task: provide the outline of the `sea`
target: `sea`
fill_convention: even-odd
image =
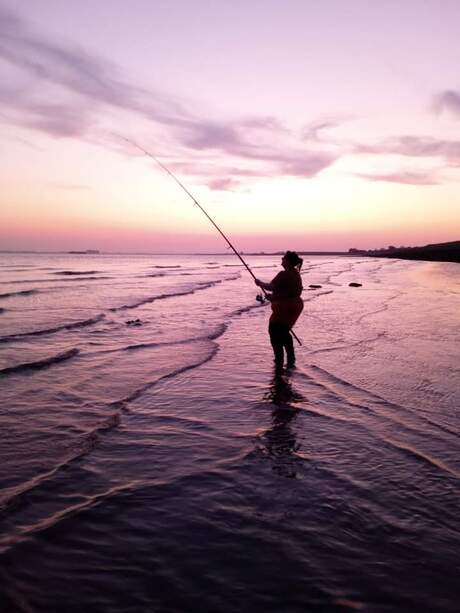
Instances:
[[[267,330],[270,306],[255,299],[259,289],[235,255],[0,254],[0,260],[0,610],[4,613],[213,613],[458,612],[460,608],[460,265],[345,256],[305,256],[302,272],[305,308],[295,327],[297,367],[276,373]],[[281,268],[279,255],[246,256],[254,276],[269,282]]]

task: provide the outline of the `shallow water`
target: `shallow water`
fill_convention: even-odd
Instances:
[[[266,330],[269,308],[254,301],[257,288],[233,256],[4,255],[0,256],[0,388],[2,393],[0,447],[0,603],[5,611],[165,612],[188,611],[457,611],[460,533],[459,475],[460,266],[361,258],[306,258],[303,270],[304,286],[320,284],[322,288],[304,291],[305,310],[295,329],[304,344],[297,348],[297,369],[275,375]],[[279,269],[279,257],[248,257],[256,275],[269,281]],[[353,280],[364,286],[350,289]]]

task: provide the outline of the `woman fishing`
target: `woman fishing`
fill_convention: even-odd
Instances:
[[[271,282],[267,283],[255,278],[256,285],[272,293],[266,297],[271,301],[272,312],[269,322],[269,334],[274,353],[276,368],[282,368],[284,360],[283,347],[286,352],[287,366],[292,368],[295,364],[295,355],[292,337],[290,331],[303,310],[303,302],[301,295],[303,289],[300,271],[303,261],[295,251],[287,251],[282,258],[281,263],[284,270],[278,273]]]
[[[302,286],[300,271],[303,261],[296,252],[287,251],[281,260],[284,271],[280,272],[270,283],[265,283],[257,279],[252,271],[227,237],[206,211],[177,177],[154,155],[133,141],[121,135],[115,135],[119,138],[134,146],[155,161],[185,192],[208,219],[224,239],[247,270],[254,278],[256,285],[273,293],[268,297],[272,306],[272,314],[270,318],[269,329],[270,338],[275,356],[276,367],[283,367],[284,355],[283,348],[286,348],[287,366],[291,367],[295,365],[295,354],[290,330],[297,320],[303,308],[303,302],[301,298]]]

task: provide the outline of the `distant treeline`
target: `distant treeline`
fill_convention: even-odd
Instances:
[[[449,242],[415,247],[400,247],[390,246],[386,248],[371,250],[362,250],[354,248],[349,249],[348,254],[353,255],[363,255],[375,257],[381,257],[407,259],[433,261],[447,261],[460,263],[460,241]]]

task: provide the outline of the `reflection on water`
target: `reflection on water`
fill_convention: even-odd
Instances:
[[[413,270],[412,276],[425,287],[427,286],[434,290],[446,292],[448,294],[460,294],[460,288],[459,267],[457,263],[449,262],[430,262],[418,267]]]
[[[291,380],[291,370],[287,369],[282,371],[275,370],[275,372],[269,388],[264,396],[264,400],[270,401],[278,407],[283,407],[287,409],[296,410],[295,407],[290,406],[290,404],[305,400],[301,393],[294,389]]]
[[[275,372],[269,388],[264,396],[264,400],[269,401],[274,405],[271,420],[271,426],[259,437],[272,463],[272,470],[283,477],[295,478],[297,473],[296,469],[297,461],[295,454],[301,447],[292,428],[298,416],[299,410],[294,404],[304,399],[302,395],[293,387],[290,377],[291,372],[287,370],[282,372]]]

